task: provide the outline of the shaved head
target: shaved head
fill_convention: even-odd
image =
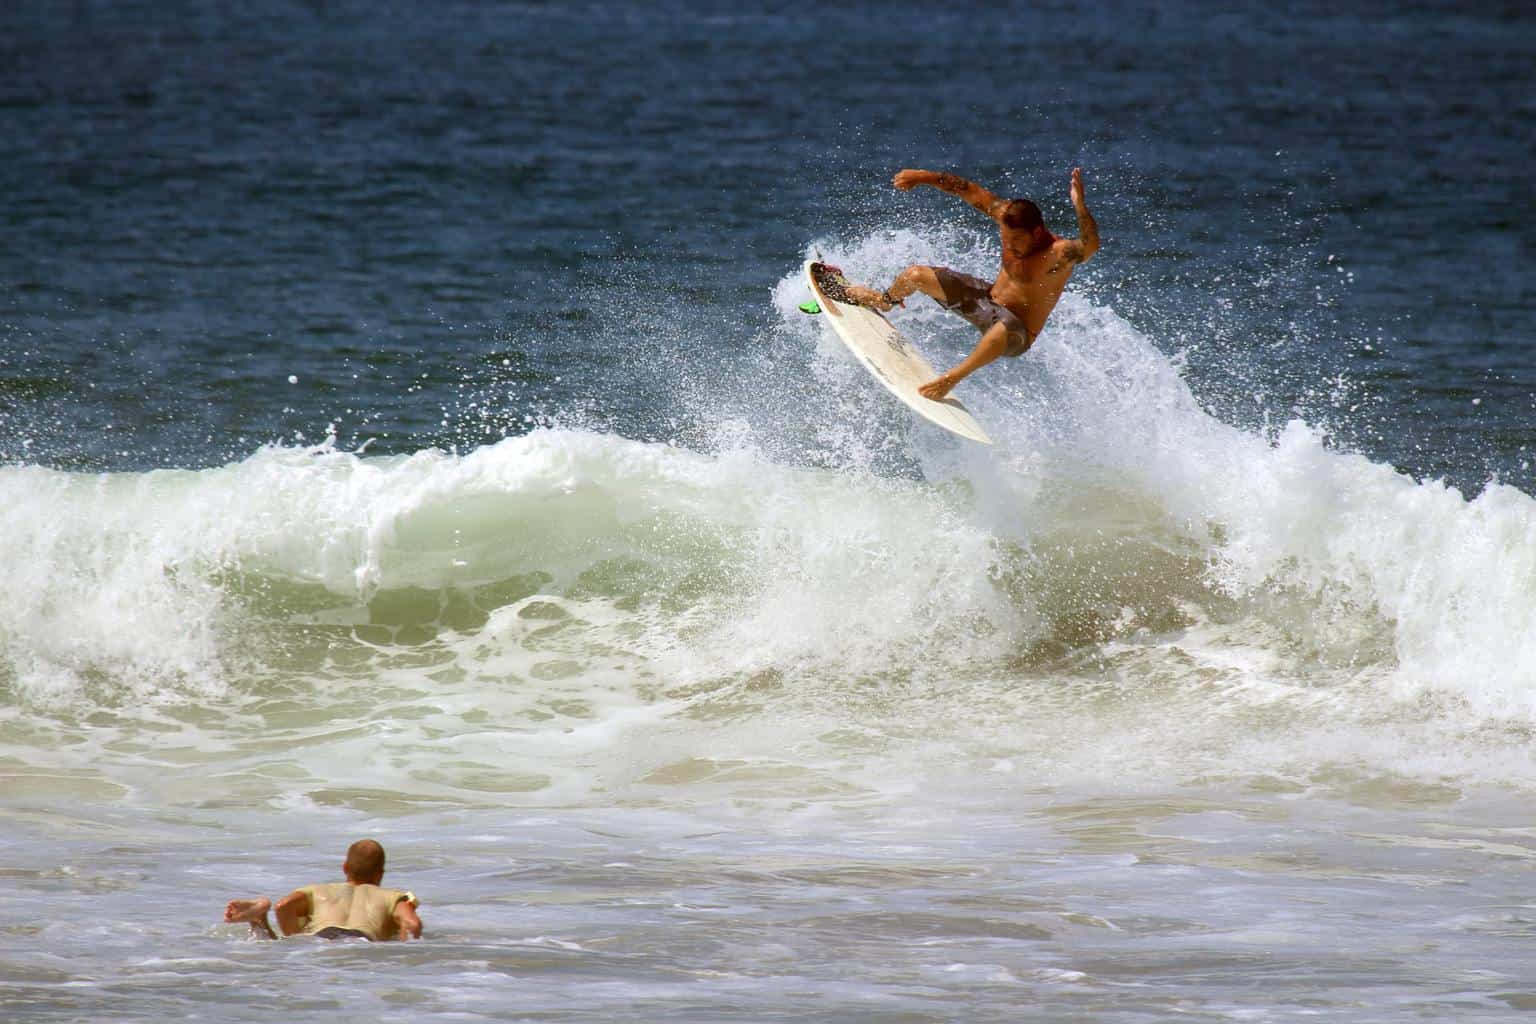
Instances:
[[[363,839],[353,843],[349,848],[343,869],[349,878],[360,883],[377,885],[383,878],[385,863],[385,852],[381,844],[372,839]]]

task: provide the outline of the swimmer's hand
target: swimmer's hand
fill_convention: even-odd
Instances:
[[[915,169],[902,169],[893,176],[892,183],[897,190],[908,191],[920,185],[933,183],[937,175],[930,171]]]

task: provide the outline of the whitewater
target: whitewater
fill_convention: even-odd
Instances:
[[[61,1019],[126,1004],[135,1016],[210,1013],[215,989],[248,987],[277,955],[285,993],[365,959],[431,980],[428,1010],[493,1016],[509,977],[526,1007],[557,1007],[574,978],[587,987],[586,1012],[611,1015],[639,1000],[667,1020],[727,1004],[748,1019],[848,1018],[875,1006],[919,1020],[958,999],[968,1020],[1008,1019],[1020,1000],[1108,1020],[1139,1019],[1149,1005],[1225,1019],[1257,984],[1274,1003],[1406,1019],[1455,1001],[1468,1019],[1535,1004],[1525,967],[1530,830],[1519,815],[1536,783],[1528,742],[1536,719],[1536,502],[1495,481],[1473,498],[1343,449],[1301,419],[1247,430],[1204,409],[1171,357],[1106,304],[1069,293],[1034,351],[967,381],[965,398],[999,444],[969,447],[906,416],[797,306],[802,285],[788,271],[772,293],[776,361],[810,376],[777,420],[718,412],[711,444],[644,441],[559,422],[471,450],[377,456],[336,446],[266,447],[220,468],[101,474],[0,466],[0,734],[14,862],[60,860],[12,899],[29,926],[0,933],[10,995],[27,1019]],[[430,943],[410,948],[268,950],[216,921],[223,900],[311,875],[317,834],[339,850],[355,834],[380,834],[401,884],[420,891]],[[888,276],[936,243],[892,232],[817,250],[873,279]],[[939,310],[913,307],[897,323],[929,344],[964,341]],[[103,925],[96,908],[117,892],[162,912]],[[381,1013],[390,1003],[360,982],[345,991]],[[848,949],[880,970],[840,975]],[[69,858],[111,835],[106,857]]]

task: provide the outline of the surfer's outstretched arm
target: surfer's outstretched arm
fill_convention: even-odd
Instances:
[[[1099,235],[1096,222],[1086,206],[1081,168],[1074,168],[1071,177],[1070,196],[1077,216],[1079,228],[1079,239],[1068,244],[1068,257],[1078,262],[1084,262],[1093,256],[1099,247]]]
[[[899,190],[906,191],[921,185],[927,185],[961,198],[974,208],[994,219],[998,219],[1004,211],[1006,202],[980,185],[949,173],[915,169],[902,169],[893,178],[893,186]]]

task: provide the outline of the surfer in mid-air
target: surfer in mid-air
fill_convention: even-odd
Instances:
[[[1070,195],[1079,222],[1079,239],[1058,238],[1045,227],[1039,207],[1028,199],[1003,199],[979,185],[952,174],[905,168],[894,175],[893,186],[903,192],[924,184],[959,197],[998,223],[1002,242],[1002,267],[993,283],[943,267],[913,265],[900,272],[891,286],[883,291],[857,285],[847,288],[849,296],[859,304],[885,312],[919,290],[984,332],[973,352],[958,365],[918,389],[923,396],[936,401],[944,398],[965,376],[1003,356],[1017,357],[1033,345],[1077,265],[1087,261],[1099,248],[1098,226],[1086,207],[1080,167],[1072,170]]]

